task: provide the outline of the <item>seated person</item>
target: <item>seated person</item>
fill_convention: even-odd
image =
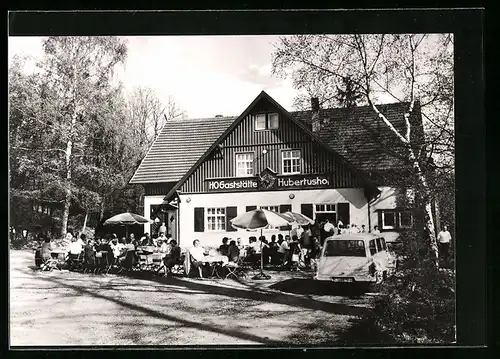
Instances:
[[[223,255],[228,256],[228,246],[229,248],[228,242],[228,238],[226,237],[225,236],[222,240],[222,244],[219,248],[218,250],[222,256]]]
[[[157,239],[157,245],[160,246],[161,246],[161,243],[166,242],[167,242],[168,239],[163,232],[161,233],[160,234]]]
[[[86,236],[85,234],[81,234],[78,240],[82,246],[83,248],[87,243]]]
[[[177,244],[176,240],[172,240],[168,246],[171,247],[170,253],[164,259],[165,266],[169,269],[169,273],[171,273],[171,270],[173,266],[177,264],[181,264],[181,249]]]
[[[103,238],[102,242],[99,248],[99,251],[102,252],[107,252],[107,260],[108,264],[112,264],[114,261],[114,256],[113,251],[107,239],[105,238]]]
[[[136,248],[134,244],[132,242],[132,238],[129,237],[126,241],[126,244],[124,244],[123,249],[119,257],[118,256],[118,261],[121,262],[126,258],[128,252],[135,252]]]
[[[44,262],[51,259],[52,245],[51,247],[50,238],[47,236],[45,236],[44,240],[41,245],[40,254],[40,256]]]
[[[190,249],[189,253],[192,258],[192,265],[196,268],[197,268],[201,279],[202,277],[203,279],[202,270],[202,269],[204,265],[205,258],[204,250],[200,245],[200,241],[196,239],[192,242],[194,247]]]
[[[113,238],[110,244],[110,246],[113,252],[114,257],[116,258],[120,257],[125,250],[125,237],[121,238],[118,242],[118,238],[114,237],[116,238]]]
[[[68,253],[69,258],[74,259],[78,259],[83,249],[81,244],[77,239],[73,237],[69,246]]]
[[[165,255],[167,256],[171,253],[172,247],[171,242],[172,244],[172,240],[169,244],[166,239],[163,241],[157,243],[160,245],[160,252],[167,254]]]
[[[234,240],[231,240],[228,247],[228,253],[229,261],[237,263],[236,262],[238,261],[240,253],[240,251]]]
[[[154,244],[154,243],[149,233],[145,233],[145,235],[141,238],[140,245],[143,246],[153,246]]]
[[[86,244],[84,247],[84,257],[85,263],[91,265],[95,265],[96,260],[95,255],[94,244],[92,239],[88,239]]]
[[[172,235],[169,233],[168,232],[166,236],[167,240],[168,245],[173,239]]]

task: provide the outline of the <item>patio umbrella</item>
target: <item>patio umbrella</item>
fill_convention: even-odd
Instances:
[[[281,214],[271,211],[263,209],[257,209],[245,213],[230,220],[231,224],[234,228],[245,229],[261,229],[261,237],[262,237],[262,229],[270,226],[274,227],[285,226],[289,224],[289,221]],[[261,268],[260,273],[253,277],[253,279],[270,279],[270,276],[263,273],[263,261],[262,240],[260,244],[261,260]]]
[[[298,213],[289,211],[287,212],[280,214],[290,222],[297,222],[297,224],[301,225],[314,224],[314,220],[300,213]]]
[[[114,216],[105,221],[104,225],[112,225],[116,224],[120,225],[124,225],[126,229],[126,237],[128,237],[128,225],[139,224],[150,223],[154,222],[140,215],[128,212],[126,212]]]

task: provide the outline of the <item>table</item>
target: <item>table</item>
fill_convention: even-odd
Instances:
[[[51,257],[60,261],[64,261],[66,256],[66,251],[60,250],[52,250],[51,253]]]
[[[202,262],[210,264],[211,269],[211,273],[209,277],[210,278],[216,277],[215,276],[222,279],[217,270],[225,266],[229,263],[229,260],[227,256],[221,255],[214,255],[210,256],[205,256],[204,261]]]

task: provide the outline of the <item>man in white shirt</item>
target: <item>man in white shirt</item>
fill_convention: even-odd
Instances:
[[[451,240],[451,235],[448,229],[447,225],[444,225],[442,230],[439,232],[437,237],[439,254],[443,259],[446,262],[448,262],[449,249]]]
[[[204,250],[200,245],[200,244],[199,240],[195,239],[193,242],[193,246],[190,250],[189,252],[191,257],[193,258],[192,265],[198,269],[200,278],[203,278],[202,271],[203,264],[205,259]]]
[[[79,256],[83,249],[82,245],[74,238],[73,237],[72,241],[69,246],[69,250],[68,251],[70,256],[74,258]]]
[[[379,230],[377,225],[375,225],[373,231],[371,233],[375,234],[379,234],[381,233],[380,230]]]
[[[258,239],[251,243],[250,246],[255,254],[259,254],[260,256],[261,250],[261,244],[262,244],[260,239]]]
[[[335,226],[331,223],[330,223],[329,219],[326,219],[326,223],[324,224],[323,229],[329,235],[334,234]]]

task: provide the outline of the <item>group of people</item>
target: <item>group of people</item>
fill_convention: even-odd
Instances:
[[[66,258],[69,262],[73,261],[82,260],[86,265],[93,266],[98,266],[105,263],[110,264],[120,264],[124,262],[128,254],[132,252],[130,256],[132,264],[137,262],[140,247],[154,247],[154,252],[158,252],[164,254],[164,264],[170,270],[173,266],[181,261],[181,250],[177,243],[170,235],[166,236],[162,231],[158,237],[153,240],[147,232],[138,240],[132,232],[128,237],[119,238],[115,233],[105,236],[95,235],[94,238],[87,238],[85,234],[75,235],[69,230],[65,238],[67,243]],[[46,261],[51,259],[53,248],[49,237],[45,235],[35,256],[37,260]]]

